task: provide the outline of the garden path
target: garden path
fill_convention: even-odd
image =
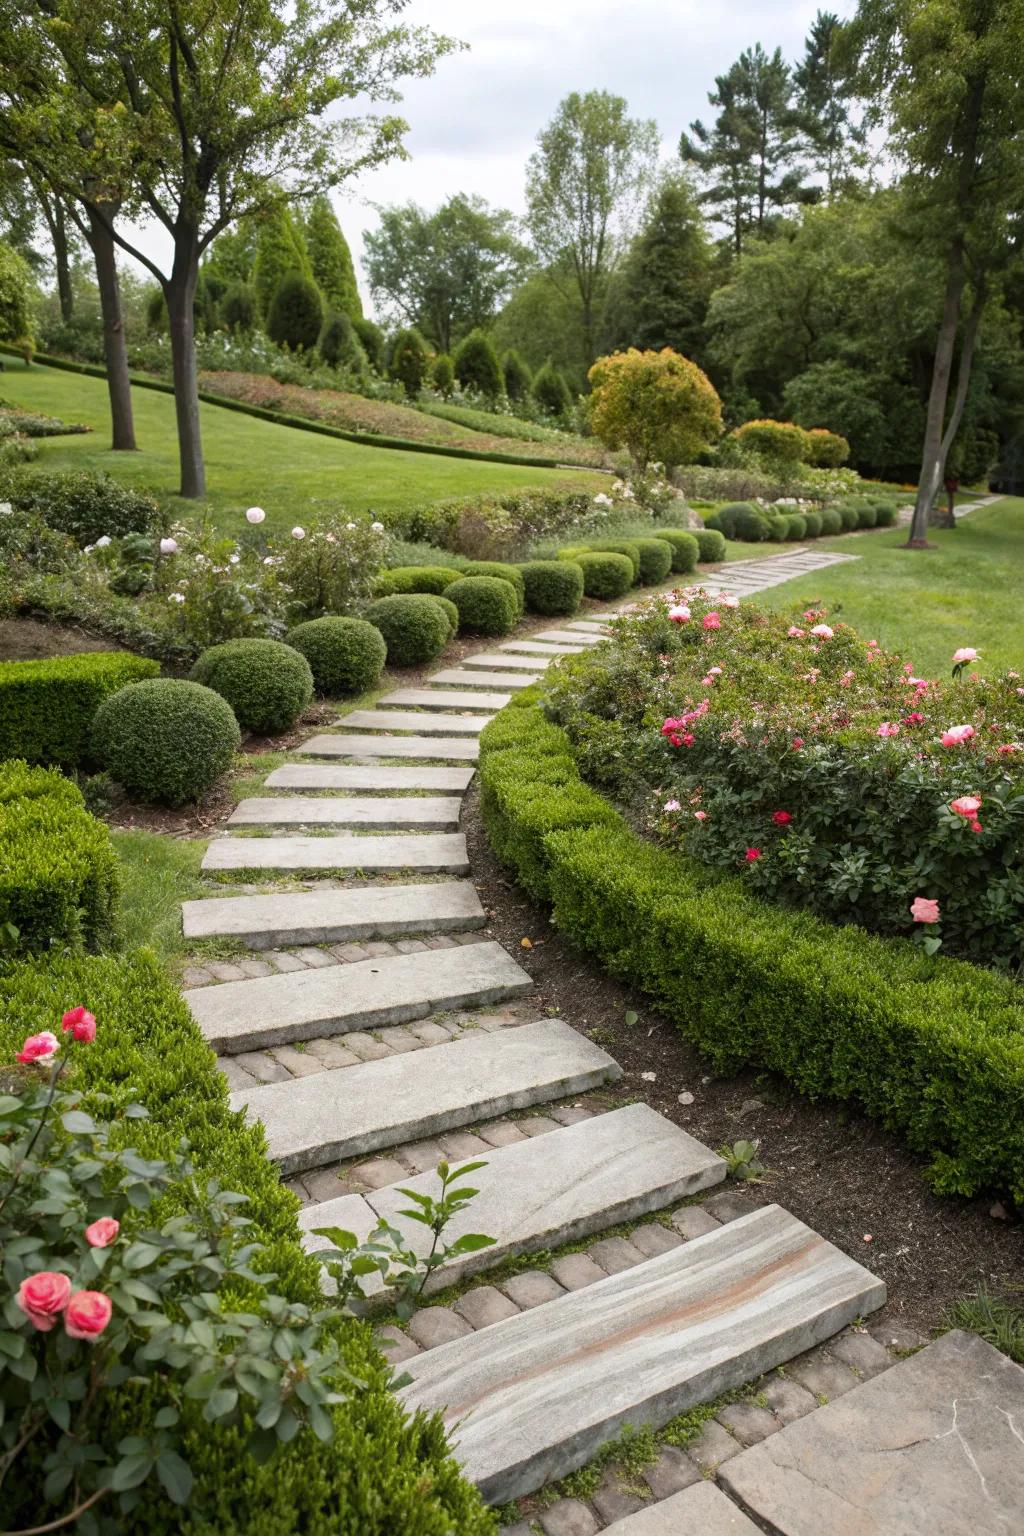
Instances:
[[[532,980],[512,955],[481,932],[487,924],[457,822],[484,723],[559,656],[582,651],[608,633],[603,618],[584,618],[471,657],[338,722],[341,729],[309,738],[232,817],[230,834],[211,843],[203,867],[255,882],[183,907],[186,936],[234,944],[244,957],[190,969],[186,996],[232,1087],[233,1104],[264,1123],[269,1153],[298,1197],[309,1251],[326,1246],[313,1229],[338,1225],[365,1239],[381,1218],[396,1221],[408,1187],[431,1191],[438,1159],[484,1158],[476,1200],[450,1233],[485,1231],[496,1243],[442,1267],[430,1287],[445,1294],[415,1313],[407,1328],[379,1327],[381,1347],[407,1374],[406,1403],[446,1414],[458,1459],[490,1502],[528,1501],[507,1536],[586,1536],[612,1525],[623,1536],[756,1531],[748,1511],[788,1536],[818,1536],[822,1501],[864,1520],[827,1527],[872,1533],[1006,1531],[1024,1479],[1014,1423],[1024,1419],[1024,1372],[960,1334],[897,1364],[898,1351],[925,1341],[862,1321],[886,1300],[882,1282],[785,1211],[722,1185],[726,1163],[646,1104],[611,1107],[602,1092],[622,1071],[594,1041],[531,1003]],[[606,1470],[575,1497],[549,1489],[632,1426],[660,1426],[712,1399],[717,1407],[686,1447],[662,1443],[637,1484]],[[739,596],[852,557],[810,551],[729,566],[720,589]],[[869,1474],[876,1456],[908,1441],[886,1470],[919,1521],[906,1525],[899,1500],[876,1499]],[[919,1436],[901,1435],[908,1390],[927,1422]],[[970,1423],[949,1415],[966,1383],[973,1395]]]

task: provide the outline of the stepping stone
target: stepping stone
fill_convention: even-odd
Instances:
[[[962,1533],[994,1536],[1021,1530],[1024,1505],[1024,1370],[975,1335],[956,1330],[728,1462],[718,1474],[725,1487],[770,1528],[787,1536],[854,1536],[864,1531],[874,1536],[958,1536]]]
[[[223,937],[236,938],[254,950],[325,944],[414,933],[447,933],[474,929],[485,925],[485,914],[474,886],[466,880],[416,885],[389,885],[349,890],[299,892],[198,900],[183,903],[183,932],[188,940]]]
[[[228,820],[228,826],[287,826],[316,825],[357,826],[368,829],[390,830],[449,829],[457,827],[461,808],[461,799],[452,797],[419,796],[378,798],[358,795],[323,798],[281,796],[248,798],[240,802]]]
[[[606,1530],[606,1536],[760,1536],[760,1530],[712,1481],[698,1483],[660,1502],[616,1522]],[[816,1536],[821,1536],[822,1527],[817,1527]]]
[[[621,1077],[621,1069],[607,1053],[560,1021],[547,1019],[494,1033],[471,1032],[458,1040],[409,1055],[397,1055],[332,1072],[239,1090],[230,1098],[233,1109],[247,1108],[250,1119],[264,1122],[270,1154],[285,1175],[431,1136],[525,1107],[584,1092]]]
[[[388,709],[404,707],[423,708],[429,710],[456,710],[497,712],[511,702],[508,692],[466,692],[427,687],[398,690],[379,701],[380,709]]]
[[[405,711],[380,709],[374,710],[355,710],[342,718],[341,723],[345,729],[373,731],[398,731],[428,735],[461,734],[478,734],[486,723],[484,719],[455,714],[433,714],[426,712]]]
[[[430,687],[445,685],[455,687],[480,689],[490,686],[504,690],[515,690],[532,686],[534,678],[526,673],[499,671],[488,672],[483,669],[475,671],[463,667],[444,669],[426,680]]]
[[[222,837],[211,842],[200,866],[205,871],[236,871],[242,869],[286,871],[366,871],[410,869],[433,873],[467,874],[470,867],[463,834],[427,834],[420,836],[405,835],[377,836],[340,835],[336,836]]]
[[[408,1410],[443,1411],[458,1462],[490,1503],[500,1504],[530,1493],[586,1463],[625,1427],[660,1426],[675,1416],[788,1360],[885,1302],[883,1283],[778,1206],[768,1206],[705,1236],[595,1284],[407,1362],[413,1382],[400,1394]],[[254,1090],[254,1094],[282,1094],[295,1084],[276,1084]],[[814,1536],[837,1527],[819,1519]],[[322,1080],[313,1077],[300,1080],[302,1087]]]
[[[550,656],[520,655],[511,652],[485,652],[463,658],[462,666],[472,669],[490,670],[501,669],[520,669],[536,674],[543,672],[551,660]]]
[[[520,652],[552,658],[579,653],[586,649],[586,642],[581,642],[570,645],[559,645],[524,639],[519,641],[513,640],[500,647],[501,654]]]
[[[390,956],[204,987],[184,994],[206,1039],[225,1055],[359,1030],[370,1030],[423,1018],[444,1009],[493,1004],[532,990],[533,980],[496,941]]]
[[[577,620],[568,623],[564,626],[565,630],[587,634],[599,634],[606,637],[613,633],[607,621],[595,620]]]
[[[449,1240],[468,1232],[483,1232],[497,1240],[493,1246],[443,1265],[430,1289],[439,1289],[496,1264],[513,1254],[556,1248],[623,1221],[635,1219],[721,1181],[727,1172],[721,1159],[648,1106],[636,1104],[506,1147],[483,1152],[488,1165],[475,1173],[471,1182],[479,1191],[469,1208],[454,1219],[445,1233]],[[381,1217],[404,1231],[400,1213],[410,1202],[395,1185],[368,1193],[364,1198]],[[299,1224],[308,1232],[312,1226],[337,1225],[333,1202],[303,1210]],[[432,1238],[427,1229],[409,1224],[408,1241],[415,1252],[425,1255]],[[426,1194],[436,1192],[436,1175],[432,1172],[403,1181],[403,1186]],[[323,1239],[307,1237],[304,1244],[310,1253],[325,1245]]]
[[[554,629],[536,633],[532,638],[542,642],[575,646],[592,646],[601,643],[607,636],[603,634],[594,634],[593,632],[575,631],[568,629]]]
[[[315,791],[320,790],[347,790],[353,792],[403,792],[429,791],[463,794],[474,777],[474,768],[415,766],[367,765],[343,766],[297,763],[289,763],[271,772],[266,781],[266,788]]]
[[[329,758],[343,757],[370,763],[376,758],[476,761],[479,754],[478,741],[455,738],[433,739],[412,736],[402,737],[321,734],[311,738],[293,750],[300,756]]]

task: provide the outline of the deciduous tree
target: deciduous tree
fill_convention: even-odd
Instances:
[[[688,463],[717,440],[722,430],[721,403],[712,383],[696,364],[667,348],[656,352],[631,349],[598,360],[590,371],[591,394],[588,409],[593,430],[610,449],[625,448],[641,472],[654,461],[670,466]]]

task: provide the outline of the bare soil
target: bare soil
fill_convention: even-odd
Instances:
[[[0,661],[38,660],[87,652],[123,650],[116,642],[89,633],[79,627],[44,623],[30,618],[0,620]]]

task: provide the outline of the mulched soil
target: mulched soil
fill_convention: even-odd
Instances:
[[[488,933],[507,946],[536,981],[539,1008],[562,1013],[569,1023],[596,1038],[625,1069],[616,1094],[627,1102],[640,1098],[714,1149],[743,1139],[757,1140],[768,1171],[757,1192],[763,1199],[777,1202],[881,1277],[890,1291],[884,1318],[894,1326],[931,1330],[953,1302],[978,1290],[1019,1298],[1024,1270],[1024,1228],[1010,1206],[992,1196],[971,1201],[939,1198],[922,1181],[922,1164],[889,1134],[843,1105],[812,1103],[794,1094],[783,1081],[750,1073],[716,1080],[671,1022],[648,1007],[643,996],[619,984],[565,940],[496,863],[482,829],[477,790],[467,796],[463,819],[475,881],[490,919]],[[677,1099],[682,1092],[694,1094],[694,1104],[684,1107]]]
[[[116,651],[123,648],[108,639],[93,635],[77,627],[49,624],[26,618],[0,620],[0,661],[38,660],[87,652]]]

